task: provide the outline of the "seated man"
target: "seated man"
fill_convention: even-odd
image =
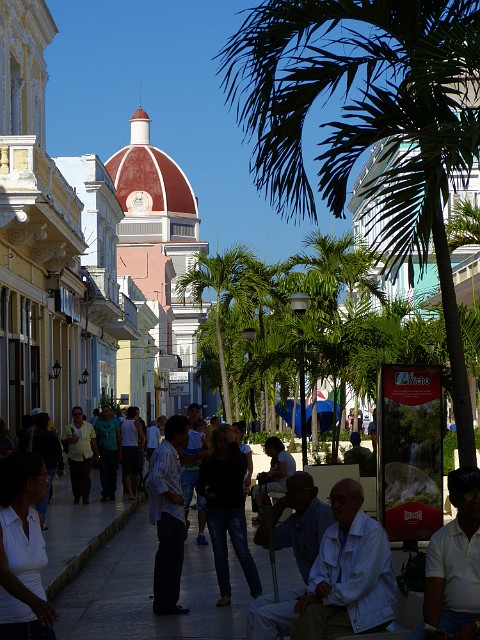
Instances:
[[[278,521],[286,507],[292,508],[296,511],[282,523],[275,527],[273,534],[274,549],[279,550],[291,547],[304,582],[308,585],[308,578],[311,567],[315,559],[325,530],[334,522],[331,508],[317,499],[318,491],[310,474],[299,470],[289,477],[286,483],[287,495],[278,500],[273,509],[274,524]],[[247,640],[276,640],[277,636],[288,635],[293,621],[296,617],[294,610],[297,598],[305,592],[305,588],[280,591],[279,598],[280,602],[276,604],[273,594],[258,598],[251,606],[247,616]],[[263,522],[255,534],[254,543],[267,547],[269,541],[267,525]]]
[[[311,569],[307,594],[298,599],[295,611],[299,616],[292,625],[291,640],[331,640],[346,635],[383,631],[394,618],[394,608],[396,593],[396,583],[392,567],[390,547],[386,533],[379,523],[368,517],[361,508],[364,500],[362,486],[356,481],[348,478],[338,482],[332,489],[329,498],[336,523],[327,529],[321,542],[319,554]]]
[[[361,477],[375,475],[374,459],[371,451],[366,447],[361,446],[361,436],[360,432],[352,432],[350,436],[350,441],[352,445],[351,449],[345,452],[344,457],[344,464],[359,464],[359,472]]]
[[[424,621],[417,626],[407,639],[445,638],[451,637],[457,640],[471,640],[478,635],[480,628],[480,470],[475,467],[462,467],[448,474],[448,488],[451,502],[458,510],[457,517],[432,535],[427,551],[426,568],[426,582],[424,600]]]

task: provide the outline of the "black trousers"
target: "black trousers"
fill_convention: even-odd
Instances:
[[[81,497],[84,502],[89,501],[89,497],[91,488],[91,474],[92,458],[80,461],[76,461],[69,458],[70,477],[73,495],[75,500],[79,501]]]
[[[184,556],[184,545],[186,529],[184,522],[163,511],[161,520],[157,521],[157,532],[159,544],[155,558],[154,573],[154,608],[159,611],[165,611],[173,608],[177,604],[180,593],[180,585]]]
[[[100,448],[100,459],[99,463],[100,477],[102,488],[102,497],[107,498],[114,499],[117,485],[118,454],[116,450],[112,451]]]

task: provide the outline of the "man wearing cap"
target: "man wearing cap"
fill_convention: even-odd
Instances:
[[[480,470],[476,467],[462,467],[448,474],[448,488],[451,502],[458,510],[456,518],[432,535],[427,551],[426,568],[426,583],[424,599],[424,621],[415,628],[408,638],[412,639],[441,638],[452,637],[456,640],[470,640],[479,635],[480,627]]]

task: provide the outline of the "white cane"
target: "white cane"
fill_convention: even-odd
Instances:
[[[274,590],[275,603],[279,603],[279,596],[278,583],[276,569],[276,564],[273,534],[274,527],[273,506],[263,506],[262,509],[261,516],[267,527],[268,537],[268,543],[269,557],[271,566],[273,586]]]

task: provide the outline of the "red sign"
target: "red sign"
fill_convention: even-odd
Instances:
[[[434,532],[443,525],[442,428],[442,396],[440,368],[435,366],[410,366],[386,365],[382,367],[379,440],[382,473],[383,523],[391,541],[416,540],[428,540]]]

